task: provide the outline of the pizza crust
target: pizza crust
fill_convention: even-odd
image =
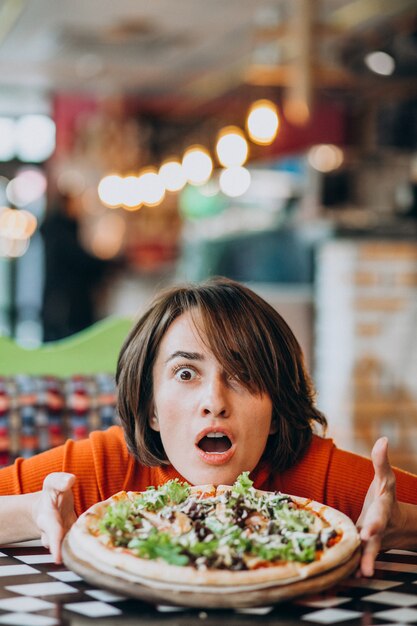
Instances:
[[[215,569],[199,570],[191,566],[182,566],[172,565],[160,560],[153,560],[137,557],[124,548],[116,548],[106,543],[106,536],[96,536],[89,531],[103,515],[108,505],[116,501],[135,497],[137,493],[122,491],[102,502],[97,503],[80,516],[70,530],[67,536],[68,545],[75,556],[94,565],[95,569],[113,572],[119,572],[130,580],[158,587],[162,585],[199,589],[203,586],[212,588],[214,592],[228,592],[235,587],[243,591],[244,588],[253,589],[270,585],[284,585],[323,573],[347,561],[361,544],[356,528],[351,520],[341,512],[311,500],[294,496],[290,496],[294,502],[318,514],[336,530],[342,533],[341,539],[332,547],[324,550],[319,560],[305,564],[293,561],[273,564],[258,569],[237,571]],[[216,489],[212,486],[191,487],[192,496],[200,498],[209,497],[231,490],[231,486],[221,486]]]

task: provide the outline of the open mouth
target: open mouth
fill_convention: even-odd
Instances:
[[[225,452],[230,449],[232,445],[231,441],[227,435],[221,432],[209,432],[201,438],[197,445],[203,451],[207,453],[221,454]]]

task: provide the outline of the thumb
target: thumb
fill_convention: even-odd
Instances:
[[[43,483],[43,489],[51,493],[52,494],[57,495],[62,492],[68,491],[73,485],[75,481],[75,475],[70,473],[64,472],[55,472],[47,475]]]
[[[375,443],[372,450],[371,457],[373,465],[376,479],[383,480],[387,477],[387,474],[390,474],[392,470],[388,457],[388,437],[380,437]]]

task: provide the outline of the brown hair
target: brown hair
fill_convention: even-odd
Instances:
[[[159,434],[150,428],[148,421],[152,413],[153,393],[152,371],[160,343],[167,329],[177,317],[186,312],[191,314],[202,337],[226,372],[239,378],[252,393],[267,393],[272,401],[276,434],[269,436],[263,458],[271,461],[275,471],[281,471],[295,464],[311,442],[314,421],[325,428],[327,423],[323,414],[315,408],[313,386],[305,367],[302,351],[292,331],[277,311],[259,296],[245,286],[226,278],[215,278],[201,284],[175,287],[161,294],[133,327],[122,347],[117,365],[116,380],[118,387],[118,410],[129,450],[141,463],[151,466],[169,463]]]

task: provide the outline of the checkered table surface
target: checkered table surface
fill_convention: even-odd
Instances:
[[[193,624],[243,626],[249,623],[286,626],[301,624],[308,626],[316,626],[325,624],[343,626],[362,626],[417,624],[417,553],[404,551],[391,551],[380,556],[376,566],[376,573],[373,579],[350,578],[330,591],[272,607],[232,610],[183,609],[178,607],[162,606],[154,607],[138,600],[133,600],[91,586],[65,567],[55,565],[49,553],[35,542],[0,548],[0,624],[19,626],[94,626],[138,626],[142,624],[189,626]]]

